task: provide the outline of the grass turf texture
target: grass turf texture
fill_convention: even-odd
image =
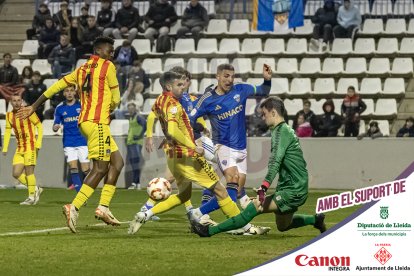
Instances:
[[[65,227],[61,206],[73,200],[74,192],[58,189],[45,189],[37,206],[20,206],[19,203],[27,197],[27,190],[0,190],[0,270],[2,275],[78,275],[82,274],[95,275],[164,275],[169,272],[175,275],[229,275],[246,270],[278,256],[294,248],[319,235],[319,231],[310,226],[281,233],[276,230],[273,214],[265,214],[254,219],[253,223],[257,225],[269,226],[273,229],[266,236],[234,236],[222,234],[209,238],[200,238],[194,234],[190,234],[184,206],[180,206],[169,212],[160,215],[162,221],[146,223],[136,235],[131,236],[127,235],[128,224],[123,224],[119,227],[105,226],[94,226],[99,222],[94,217],[94,212],[99,200],[100,190],[96,191],[86,206],[81,209],[76,234],[70,233],[69,229],[45,233],[27,234],[15,236],[1,236],[5,233],[38,230]],[[110,207],[114,215],[121,221],[129,221],[146,200],[146,192],[118,189]],[[307,202],[299,209],[299,213],[313,214],[317,198],[339,192],[313,190],[309,195]],[[355,211],[359,207],[352,207],[327,213],[326,221],[329,229]],[[201,192],[197,190],[193,192],[193,204],[198,205],[201,197]],[[225,217],[217,210],[211,217],[217,221],[222,221]],[[251,189],[248,194],[253,195]]]

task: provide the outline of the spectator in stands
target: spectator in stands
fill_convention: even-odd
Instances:
[[[306,121],[305,119],[305,115],[300,113],[297,119],[297,125],[295,129],[294,129],[297,136],[298,137],[311,137],[313,134],[313,130],[311,125],[310,122]]]
[[[127,141],[127,153],[128,157],[133,173],[133,177],[131,187],[134,189],[141,189],[140,179],[141,169],[144,164],[144,160],[142,156],[142,148],[144,135],[146,131],[146,121],[144,117],[140,116],[137,108],[133,102],[128,104],[128,111],[130,115],[129,120],[129,127]]]
[[[60,44],[53,49],[48,58],[48,61],[52,66],[53,77],[59,79],[64,75],[70,72],[76,63],[76,58],[74,49],[70,43],[68,35],[62,34],[60,37]]]
[[[57,13],[53,15],[53,19],[57,26],[61,33],[62,32],[68,32],[70,27],[70,22],[72,18],[71,12],[72,11],[68,9],[68,2],[64,1],[62,1],[60,5],[60,9]]]
[[[88,19],[90,15],[89,15],[88,11],[88,7],[84,6],[81,9],[81,14],[78,19],[79,21],[80,26],[84,29],[86,29],[88,26]]]
[[[314,137],[336,137],[338,133],[338,129],[342,126],[342,120],[340,115],[335,112],[335,107],[333,101],[329,99],[323,105],[323,109],[324,113],[323,115],[315,116],[313,124],[315,133]]]
[[[59,39],[60,33],[57,29],[56,26],[53,21],[52,18],[47,18],[45,22],[45,26],[40,32],[39,40],[38,57],[39,59],[43,59],[47,58],[54,47],[59,44]]]
[[[128,73],[132,66],[134,61],[138,58],[138,55],[136,50],[132,45],[131,47],[131,43],[129,40],[125,40],[122,45],[116,48],[114,54],[114,60],[116,60],[120,65],[120,72],[117,72],[120,74],[121,78],[120,86],[120,90],[123,91],[125,90]]]
[[[344,118],[345,127],[345,131],[344,136],[347,137],[354,136],[352,137],[357,137],[359,132],[360,115],[365,111],[367,107],[355,90],[355,87],[349,85],[347,92],[347,94],[344,99],[341,108],[341,113]]]
[[[5,53],[3,56],[4,63],[2,67],[0,67],[0,99],[4,98],[7,102],[13,94],[17,94],[21,95],[25,90],[24,85],[19,84],[19,75],[17,70],[18,69],[11,65],[12,57],[10,53]]]
[[[258,102],[255,108],[254,114],[250,116],[246,116],[247,134],[247,136],[254,137],[260,137],[265,136],[268,132],[269,128],[268,127],[265,123],[262,118],[262,111],[260,107],[261,102]]]
[[[118,10],[115,19],[115,28],[112,34],[117,39],[121,39],[126,36],[131,43],[134,40],[138,32],[138,27],[141,20],[139,15],[139,11],[133,6],[131,0],[122,0],[122,8]]]
[[[31,66],[25,66],[22,71],[22,76],[21,74],[20,80],[19,82],[25,85],[29,85],[31,83],[33,74],[33,70]]]
[[[144,97],[144,91],[150,87],[150,81],[148,76],[145,71],[142,67],[142,64],[140,60],[134,60],[133,65],[128,73],[128,84],[127,89],[130,89],[136,93],[142,93]],[[137,105],[137,109],[141,106]]]
[[[70,42],[70,43],[74,49],[75,48],[77,52],[81,45],[82,35],[82,30],[79,26],[78,18],[77,17],[73,17],[71,21],[71,26],[69,31],[68,34]]]
[[[54,116],[55,110],[58,104],[59,104],[66,99],[63,94],[63,90],[58,93],[52,96],[52,98],[50,98],[50,108],[44,112],[44,119],[54,119]]]
[[[116,12],[115,11],[111,6],[111,1],[109,0],[102,0],[101,3],[101,10],[98,12],[97,17],[97,24],[98,28],[103,34],[103,36],[111,36],[114,29],[115,16]]]
[[[313,111],[311,109],[311,102],[308,100],[304,100],[303,103],[303,109],[297,112],[293,121],[293,125],[292,127],[295,131],[298,125],[298,117],[303,114],[305,121],[311,123],[313,118],[315,115]]]
[[[333,31],[334,31],[335,38],[352,38],[355,29],[361,25],[362,21],[361,15],[359,9],[352,4],[350,0],[344,0],[343,5],[339,9],[337,17],[338,25],[334,27]]]
[[[101,36],[102,32],[98,29],[96,25],[96,21],[94,16],[90,15],[87,22],[88,27],[84,29],[81,39],[81,47],[78,48],[77,55],[78,59],[82,57],[86,54],[89,55],[89,54],[93,54],[93,43],[97,37]]]
[[[313,34],[313,38],[311,40],[311,45],[315,47],[315,48],[319,50],[320,43],[322,43],[322,49],[324,52],[327,48],[327,44],[332,42],[333,38],[333,29],[337,24],[337,12],[335,11],[334,0],[326,0],[323,7],[319,8],[311,19],[314,24]]]
[[[144,36],[152,41],[154,41],[157,35],[160,36],[168,35],[171,25],[177,21],[178,17],[174,8],[171,4],[169,4],[167,0],[156,0],[155,4],[151,5],[145,17],[145,21],[148,23],[148,27],[145,32]]]
[[[414,118],[412,117],[408,117],[410,118],[406,119],[405,125],[399,130],[396,136],[399,137],[414,137]]]
[[[41,4],[40,4],[39,8],[33,19],[32,24],[32,28],[27,30],[26,33],[28,41],[29,40],[36,38],[40,33],[41,29],[45,27],[45,23],[46,19],[47,18],[51,17],[50,11],[47,6],[47,5],[43,3]]]
[[[27,85],[27,86],[23,95],[23,99],[27,105],[31,105],[45,92],[47,88],[46,85],[41,82],[41,75],[39,71],[34,71],[33,73],[32,80],[31,84]],[[44,105],[43,105],[38,109],[37,108],[36,113],[41,121],[43,121],[43,117]]]
[[[187,33],[191,33],[194,37],[197,42],[199,37],[200,32],[207,27],[209,20],[208,14],[206,9],[200,4],[198,0],[191,0],[189,4],[184,11],[181,22],[182,26],[177,32],[177,38],[184,38]]]
[[[363,139],[365,137],[369,137],[373,139],[380,137],[383,137],[383,135],[378,125],[378,122],[376,121],[371,121],[369,125],[369,129],[364,133],[358,135],[357,138],[359,140]]]

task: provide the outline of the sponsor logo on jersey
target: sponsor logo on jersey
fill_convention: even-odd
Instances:
[[[216,105],[215,110],[216,111],[221,109],[221,106],[220,105]]]
[[[192,109],[190,114],[191,116],[195,116],[196,112],[197,114],[197,109],[195,108],[193,109]]]
[[[76,121],[77,123],[78,119],[78,116],[74,116],[72,117],[68,117],[64,118],[64,122],[67,123]]]
[[[233,97],[236,102],[240,102],[240,96],[241,95],[237,94]]]
[[[76,112],[79,113],[80,113],[81,108],[80,110],[80,108],[76,108]]]
[[[243,111],[243,105],[239,105],[233,109],[225,112],[221,114],[218,114],[217,117],[219,120],[223,120],[228,118],[229,117],[233,116]]]
[[[67,114],[66,110],[65,113],[64,111],[62,115],[64,116],[68,115]]]
[[[168,111],[172,114],[176,114],[178,111],[177,107],[175,106],[173,107]]]

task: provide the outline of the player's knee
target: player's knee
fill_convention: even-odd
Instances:
[[[223,185],[219,182],[214,186],[214,193],[219,199],[223,199],[227,197],[228,195],[227,191]]]
[[[108,166],[97,165],[99,166],[94,166],[92,170],[94,172],[99,175],[103,177],[105,175],[106,175],[109,169]]]
[[[17,172],[13,172],[12,175],[15,179],[18,179],[20,177],[21,173]]]
[[[287,231],[289,227],[289,225],[281,224],[276,223],[278,224],[276,224],[278,231],[283,232]]]
[[[233,173],[229,174],[227,178],[226,178],[228,182],[234,183],[238,183],[239,181],[239,177],[238,173]]]

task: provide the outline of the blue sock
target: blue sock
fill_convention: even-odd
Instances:
[[[237,198],[239,199],[245,196],[246,194],[245,188],[243,187],[240,192],[240,193]]]
[[[214,197],[214,193],[210,190],[208,189],[204,189],[202,194],[202,198],[201,205],[203,205],[213,198]]]
[[[220,208],[216,197],[214,197],[206,203],[200,207],[200,210],[203,215],[219,209]],[[228,183],[226,188],[229,195],[232,200],[232,201],[236,202],[237,201],[237,197],[238,189],[237,190],[238,184],[236,183]]]
[[[76,173],[75,170],[71,169],[71,178],[73,183],[75,187],[75,189],[78,193],[79,191],[80,190],[82,185],[82,180],[81,182],[80,176],[77,169],[76,168]]]

